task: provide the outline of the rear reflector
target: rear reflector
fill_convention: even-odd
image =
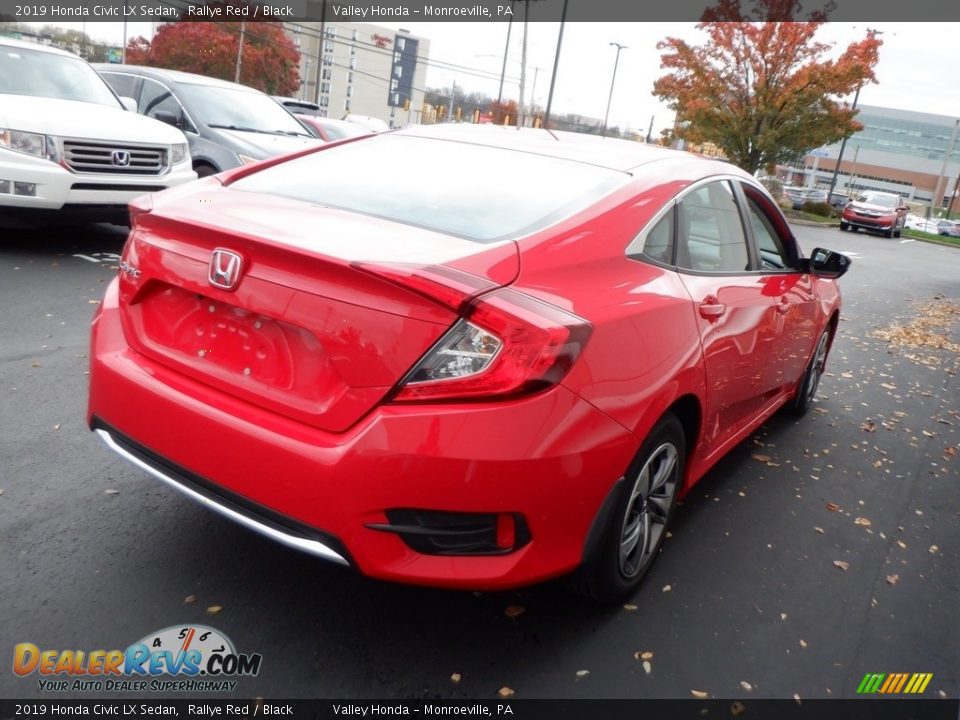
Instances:
[[[451,512],[415,509],[389,509],[385,513],[389,523],[369,523],[366,528],[397,534],[407,546],[419,553],[429,555],[501,555],[517,550],[531,541],[530,532],[522,515],[515,513],[481,513]]]

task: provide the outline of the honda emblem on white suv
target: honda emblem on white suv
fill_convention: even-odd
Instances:
[[[208,280],[211,285],[226,290],[232,290],[236,288],[241,277],[243,261],[240,255],[232,251],[217,247],[210,258]]]
[[[113,150],[111,156],[112,165],[119,167],[129,167],[131,160],[131,156],[130,152],[122,150]]]

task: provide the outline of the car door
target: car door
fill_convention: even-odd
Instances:
[[[761,190],[748,183],[738,183],[745,199],[741,204],[747,218],[746,227],[753,240],[759,265],[757,272],[762,286],[761,292],[773,300],[773,312],[769,317],[772,338],[769,355],[760,389],[763,394],[771,396],[796,384],[802,376],[820,329],[817,324],[818,313],[812,277],[801,270],[799,249],[781,213]]]
[[[683,283],[691,297],[700,335],[707,381],[704,433],[704,454],[708,454],[736,434],[741,427],[755,417],[765,402],[764,389],[765,369],[776,333],[774,296],[768,292],[763,276],[754,271],[756,261],[744,229],[735,188],[731,180],[721,179],[700,184],[684,194],[677,202],[677,233],[676,266]]]

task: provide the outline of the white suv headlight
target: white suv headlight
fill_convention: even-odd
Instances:
[[[171,165],[176,165],[190,160],[190,155],[187,143],[181,143],[179,144],[175,144],[171,146]]]
[[[14,130],[0,129],[0,145],[8,149],[37,157],[44,158],[48,157],[47,137],[42,134]]]

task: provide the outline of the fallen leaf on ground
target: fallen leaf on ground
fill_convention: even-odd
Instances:
[[[753,689],[751,684],[745,681],[741,681],[740,686],[745,690],[749,692]]]
[[[759,462],[763,462],[765,463],[770,461],[771,457],[767,455],[759,454],[751,454],[751,458]]]
[[[185,597],[183,602],[187,604],[191,604],[195,602],[196,602],[197,599],[195,595],[190,595],[186,597]]]
[[[739,716],[745,711],[745,707],[742,703],[738,701],[734,701],[731,705],[730,710],[731,714],[735,717]]]
[[[109,494],[111,495],[115,494],[119,494],[120,491],[116,489],[106,489],[104,494]]]
[[[645,673],[649,675],[652,671],[652,666],[650,662],[648,661],[643,661],[642,666],[644,670]]]
[[[860,424],[861,429],[867,432],[875,432],[876,428],[876,424],[870,420],[868,420]]]
[[[805,640],[801,639],[799,641],[800,646],[804,648],[808,647],[807,646],[807,644]]]
[[[62,425],[60,424],[62,423],[58,423],[53,426],[53,430],[55,431],[59,431]]]
[[[858,517],[854,520],[854,524],[861,526],[868,527],[872,525],[871,521],[867,518],[862,517]]]
[[[461,682],[462,677],[460,673],[453,673],[450,677],[451,682],[455,684],[457,684]]]
[[[639,654],[639,659],[646,660],[650,660],[654,657],[654,653],[650,651],[645,651]]]
[[[939,547],[936,545],[932,545],[928,550],[931,554],[935,554],[939,551]],[[2,494],[2,490],[0,490],[0,494]]]
[[[907,544],[903,541],[897,538],[896,543],[901,549],[905,549],[907,548]]]
[[[834,503],[830,502],[829,502],[824,506],[830,511],[831,511],[835,512],[840,510],[840,506]]]
[[[817,533],[822,534],[824,534],[825,530],[824,532],[823,528],[822,528],[815,526],[814,529]]]
[[[514,695],[515,691],[510,687],[504,686],[497,692],[500,697],[509,697]]]
[[[787,613],[782,613],[780,614],[781,620],[786,620],[788,616]]]
[[[893,585],[898,583],[899,577],[896,573],[891,575],[887,575],[886,577],[886,581],[887,583]]]
[[[206,611],[209,614],[218,614],[222,610],[222,606],[216,605],[212,605],[207,608]]]
[[[585,677],[589,675],[591,671],[584,669],[576,672],[576,676],[579,677]]]
[[[625,610],[630,611],[636,611],[638,608],[638,606],[634,604],[630,604],[628,603],[623,606]]]
[[[672,589],[671,585],[666,585],[662,588],[662,592],[670,592]]]
[[[840,560],[836,560],[832,563],[838,568],[845,571],[849,569],[849,563]]]
[[[704,699],[708,697],[708,693],[704,691],[696,690],[691,690],[691,695],[697,698]]]
[[[505,615],[510,618],[515,618],[525,612],[525,607],[517,605],[506,606]]]

